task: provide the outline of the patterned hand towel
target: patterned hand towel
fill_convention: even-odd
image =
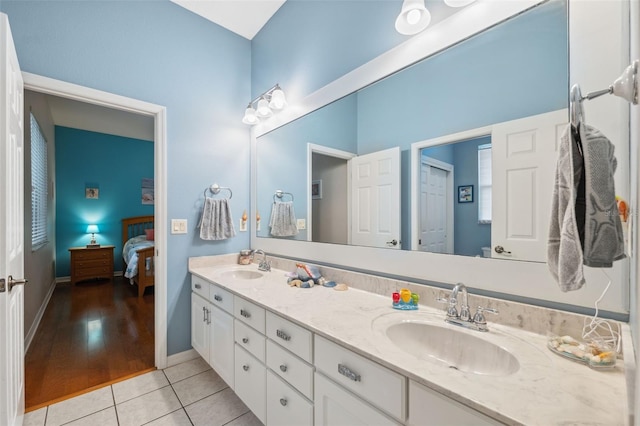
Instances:
[[[269,225],[271,229],[270,234],[277,237],[283,237],[294,236],[298,234],[297,221],[295,216],[293,202],[289,201],[284,202],[275,202],[272,206],[271,215]]]
[[[229,199],[215,199],[206,197],[201,218],[199,225],[200,229],[200,238],[204,240],[222,240],[236,236],[230,208]]]
[[[596,129],[585,125],[579,125],[579,139],[568,124],[561,138],[553,196],[548,248],[548,266],[562,291],[578,290],[585,284],[583,264],[592,267],[611,267],[613,261],[624,258],[624,237],[615,199],[614,175],[617,164],[614,154],[614,147],[606,137]],[[585,203],[584,210],[576,209],[577,192],[580,184],[584,186]],[[582,155],[579,149],[582,142]]]

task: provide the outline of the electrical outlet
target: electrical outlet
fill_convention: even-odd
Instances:
[[[304,219],[297,219],[297,228],[298,230],[302,230],[306,229],[306,220]]]
[[[171,222],[171,234],[186,234],[187,232],[187,219],[172,219]]]

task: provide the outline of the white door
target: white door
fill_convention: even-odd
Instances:
[[[568,111],[564,109],[495,125],[492,130],[492,230],[492,257],[501,257],[546,262],[546,251],[551,203],[550,191],[554,183],[558,144],[561,135],[568,122]]]
[[[400,151],[399,147],[389,149],[356,157],[351,160],[352,207],[351,211],[352,223],[352,236],[351,243],[355,245],[401,249],[400,236]]]
[[[437,253],[453,253],[453,209],[452,184],[453,166],[424,156],[421,163],[420,222],[419,250]]]
[[[23,208],[24,204],[23,189],[23,82],[11,34],[7,15],[0,13],[0,43],[1,47],[0,82],[0,223],[0,425],[22,425],[24,410],[24,374],[23,285],[14,286],[9,277],[17,281],[24,279],[24,233]]]

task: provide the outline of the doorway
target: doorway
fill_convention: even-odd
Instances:
[[[105,107],[116,111],[137,114],[152,118],[153,122],[154,146],[154,167],[155,201],[154,214],[156,223],[166,223],[166,109],[160,106],[52,79],[23,72],[25,90],[86,103],[91,106]],[[165,251],[167,234],[165,227],[156,227],[155,232],[155,281],[153,311],[153,322],[154,346],[153,365],[158,368],[165,368],[167,364],[166,331],[166,290],[167,260]]]
[[[420,188],[420,226],[417,235],[419,250],[428,252],[454,254],[454,223],[453,204],[454,166],[450,164],[422,154],[421,159]]]

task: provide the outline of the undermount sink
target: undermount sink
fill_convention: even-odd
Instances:
[[[504,376],[512,374],[519,370],[520,364],[516,357],[505,349],[481,337],[477,337],[467,332],[446,326],[440,326],[432,323],[413,321],[403,321],[388,326],[385,331],[386,336],[400,349],[420,359],[432,358],[446,364],[450,368],[469,373],[494,376]]]
[[[220,277],[224,279],[239,280],[249,280],[261,278],[263,275],[263,273],[257,271],[249,270],[231,270],[220,273]]]

